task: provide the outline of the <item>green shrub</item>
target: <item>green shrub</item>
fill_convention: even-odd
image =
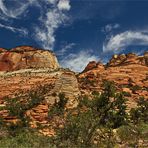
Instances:
[[[9,130],[12,130],[13,131],[19,128],[28,126],[29,121],[29,117],[27,117],[25,113],[26,113],[26,111],[33,108],[34,107],[35,107],[41,103],[44,99],[45,98],[36,91],[32,91],[34,92],[30,92],[26,95],[24,96],[22,95],[21,97],[21,95],[15,98],[7,98],[5,99],[7,103],[6,107],[4,109],[8,110],[10,116],[13,116],[20,120],[19,121],[17,124],[13,124],[13,123],[8,126]]]
[[[55,102],[51,109],[49,110],[48,114],[49,118],[53,117],[55,115],[59,115],[63,114],[64,110],[68,100],[65,96],[65,94],[61,93],[59,95],[59,101],[55,100]]]
[[[143,89],[139,86],[137,85],[133,86],[132,85],[131,89],[133,93],[136,93],[136,91]]]
[[[98,95],[95,94],[93,99],[90,99],[86,96],[80,100],[79,104],[77,108],[70,111],[67,116],[67,120],[64,129],[61,130],[57,132],[58,134],[57,139],[55,139],[55,142],[58,147],[104,147],[113,147],[115,143],[114,137],[113,134],[113,129],[121,126],[126,124],[127,115],[126,114],[126,103],[125,105],[126,100],[125,100],[123,95],[119,93],[116,93],[116,90],[113,83],[111,82],[105,82],[104,87],[104,91],[102,94]],[[76,113],[73,115],[74,111]],[[93,142],[96,141],[96,144]]]
[[[124,91],[122,92],[125,97],[131,97],[131,94],[128,92]]]
[[[128,125],[120,127],[117,131],[118,138],[119,138],[121,143],[126,143],[128,147],[129,146],[133,146],[133,147],[137,146],[139,138],[139,132],[137,128],[134,126],[132,125],[128,126],[130,125],[126,126]]]
[[[136,125],[129,123],[129,125],[121,126],[117,131],[118,140],[120,140],[120,143],[125,144],[126,144],[126,147],[146,147],[148,139],[148,124],[142,123]],[[142,145],[139,146],[139,140],[142,140],[143,141]]]
[[[34,133],[27,130],[23,131],[21,131],[14,136],[15,137],[10,136],[4,137],[1,139],[0,140],[0,147],[3,148],[46,148],[53,147],[55,146],[51,144],[52,142],[50,138],[48,137],[40,136]]]
[[[148,101],[142,97],[138,99],[137,104],[137,108],[132,108],[130,112],[131,118],[131,120],[135,123],[143,122],[148,123]]]

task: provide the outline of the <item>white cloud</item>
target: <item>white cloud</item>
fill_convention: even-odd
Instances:
[[[27,35],[28,33],[28,31],[24,28],[17,28],[10,26],[4,25],[0,23],[0,28],[3,28],[9,30],[13,32],[18,32],[22,35]]]
[[[71,54],[63,59],[60,63],[61,63],[62,67],[66,68],[70,68],[72,70],[77,72],[81,72],[86,66],[90,61],[96,61],[99,59],[94,55],[92,55],[90,51],[86,50],[88,51],[82,51],[77,54]]]
[[[48,48],[46,49],[50,48],[50,50],[52,50],[54,46],[55,38],[55,34],[54,36],[55,31],[60,25],[64,23],[64,22],[67,18],[66,15],[65,15],[61,12],[60,12],[56,9],[48,11],[45,17],[43,18],[41,18],[41,20],[43,27],[37,26],[36,29],[36,33],[35,35],[37,40],[40,41],[43,47],[44,48]]]
[[[25,12],[28,7],[34,3],[36,3],[36,2],[35,0],[31,0],[23,1],[13,0],[13,3],[14,5],[11,4],[9,7],[5,5],[6,0],[0,0],[0,13],[2,17],[1,17],[3,20],[4,16],[8,18],[17,18]],[[10,2],[12,2],[11,0]]]
[[[58,4],[59,5],[57,5],[59,10],[70,10],[71,6],[70,5],[70,1],[68,0],[60,0]]]
[[[102,32],[106,33],[111,32],[111,31],[120,27],[120,25],[116,23],[117,24],[108,24],[104,27],[102,28]]]
[[[19,28],[13,27],[13,19],[21,19],[22,14],[26,14],[27,13],[26,9],[27,10],[29,6],[34,5],[32,6],[37,6],[38,2],[35,0],[25,0],[27,1],[21,0],[14,0],[12,1],[0,0],[0,19],[4,21],[5,22],[4,24],[0,24],[0,27],[3,28],[4,28],[11,31],[16,33],[16,32],[20,34],[18,35],[26,35],[28,34],[28,30],[27,29],[22,27],[22,26]],[[10,4],[8,5],[6,5],[6,2]],[[6,24],[8,25],[3,25]]]
[[[56,54],[59,56],[63,56],[65,53],[76,45],[75,43],[71,43],[67,44],[68,45],[61,47],[63,48],[59,50]]]
[[[47,48],[48,49],[53,50],[55,41],[55,32],[61,25],[65,24],[65,22],[68,18],[66,14],[64,13],[69,10],[70,10],[70,0],[25,0],[19,0],[7,1],[7,3],[6,4],[6,0],[0,0],[0,19],[4,19],[2,20],[5,21],[5,25],[7,22],[7,26],[0,26],[6,29],[8,29],[14,32],[16,32],[23,33],[21,29],[17,28],[14,28],[12,25],[14,21],[14,19],[21,19],[28,16],[25,14],[29,12],[27,11],[30,6],[37,7],[39,8],[40,13],[39,20],[38,18],[39,23],[36,24],[35,28],[32,29],[34,36],[35,40],[40,43],[43,48]],[[9,6],[8,4],[9,2]]]
[[[55,41],[55,32],[58,27],[60,27],[60,25],[63,25],[68,18],[64,12],[61,10],[65,9],[63,10],[70,10],[65,8],[62,9],[58,7],[59,6],[54,4],[56,3],[53,3],[54,2],[56,2],[50,0],[50,4],[51,4],[52,1],[52,7],[52,8],[49,9],[51,10],[45,10],[47,11],[45,16],[41,16],[40,19],[42,24],[42,28],[41,26],[37,26],[36,29],[36,31],[35,36],[37,41],[41,42],[43,48],[44,48],[48,49],[53,50]],[[60,0],[58,4],[62,1]],[[64,0],[63,2],[65,2]]]
[[[114,36],[110,36],[112,37],[105,43],[104,43],[103,47],[103,51],[105,52],[110,51],[115,51],[122,50],[129,46],[130,45],[148,45],[148,34],[146,32],[138,31],[125,31],[125,32],[118,34]]]

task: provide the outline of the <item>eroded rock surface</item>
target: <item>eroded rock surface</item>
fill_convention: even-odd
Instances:
[[[0,95],[1,93],[0,100],[0,107],[4,107],[6,106],[6,102],[5,97],[9,96],[9,99],[15,98],[15,96],[17,96],[17,98],[20,93],[24,94],[27,93],[31,91],[42,90],[42,96],[46,99],[38,105],[31,109],[26,112],[26,114],[30,119],[30,125],[32,128],[36,128],[39,124],[46,127],[39,131],[43,134],[50,136],[54,134],[53,126],[61,125],[62,124],[58,121],[62,119],[54,119],[54,121],[49,120],[49,118],[48,113],[50,108],[54,105],[55,101],[59,100],[58,94],[61,93],[65,94],[66,98],[68,98],[68,101],[66,105],[66,108],[72,108],[77,106],[80,93],[78,86],[77,78],[73,72],[63,70],[51,71],[51,69],[36,69],[38,70],[31,69],[27,69],[25,70],[21,70],[10,72],[1,72],[0,75]],[[5,110],[0,110],[0,116],[4,118],[5,123],[10,123],[17,124],[17,122],[19,122],[17,118],[13,116],[10,116],[8,112]],[[26,97],[22,98],[20,99],[26,99],[24,98]],[[52,94],[56,94],[55,96]]]
[[[148,61],[148,52],[146,52],[143,56],[139,56],[133,53],[130,53],[126,55],[124,54],[118,55],[114,55],[108,63],[107,66],[111,67],[112,66],[120,66],[132,64],[138,64],[146,66],[148,66],[147,59]]]
[[[81,93],[80,94],[80,90],[79,88],[77,79],[74,73],[72,72],[63,72],[60,76],[58,80],[55,82],[55,86],[53,90],[51,90],[57,94],[62,93],[66,95],[64,96],[68,98],[68,102],[67,107],[70,108],[76,107],[78,103],[77,100]]]
[[[104,80],[113,81],[116,85],[119,91],[124,91],[128,94],[127,98],[129,98],[129,103],[131,107],[135,107],[136,103],[135,103],[138,98],[139,100],[139,97],[144,97],[148,100],[148,67],[147,62],[148,58],[148,54],[147,52],[142,56],[138,56],[135,54],[130,54],[124,55],[126,54],[118,55],[114,55],[107,65],[101,66],[102,67],[93,66],[89,70],[88,66],[86,71],[86,68],[82,73],[78,75],[79,82],[82,94],[84,94],[91,95],[93,91],[97,91],[100,92],[102,88],[101,85],[102,84]],[[93,61],[93,65],[95,65],[94,63]],[[91,67],[90,64],[89,67]]]
[[[0,71],[13,71],[23,69],[27,69],[31,68],[33,69],[44,68],[48,68],[55,69],[59,68],[59,65],[56,56],[51,51],[38,49],[30,46],[19,46],[21,47],[17,47],[10,50],[0,49]]]
[[[54,101],[59,99],[58,95],[61,93],[65,94],[65,97],[69,99],[65,109],[76,107],[78,104],[78,100],[80,95],[88,95],[92,96],[92,92],[96,91],[101,92],[102,90],[102,84],[104,80],[114,81],[119,91],[125,91],[128,95],[127,97],[129,101],[128,103],[130,107],[135,107],[137,99],[142,96],[148,99],[148,51],[142,56],[138,56],[134,54],[130,54],[114,55],[107,65],[103,65],[101,62],[97,62],[93,61],[89,63],[82,73],[77,75],[71,71],[59,68],[59,65],[55,56],[52,52],[44,50],[38,49],[28,46],[19,46],[21,47],[14,48],[8,51],[0,47],[0,107],[5,107],[6,105],[5,97],[9,97],[10,99],[16,96],[16,94],[25,93],[39,89],[44,88],[43,95],[45,99],[38,105],[26,111],[26,115],[31,119],[30,124],[31,128],[36,128],[40,123],[43,127],[39,132],[45,135],[56,135],[53,127],[57,128],[62,126],[65,120],[58,117],[56,117],[51,121],[48,114],[49,110],[53,105],[56,102]],[[14,123],[19,122],[17,118],[9,115],[9,113],[5,110],[0,110],[0,116],[4,118],[6,122],[10,123]]]

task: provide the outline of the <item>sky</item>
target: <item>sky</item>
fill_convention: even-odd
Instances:
[[[56,55],[61,66],[65,68],[69,68],[77,72],[81,72],[90,61],[101,61],[105,63],[110,59],[113,54],[117,54],[133,52],[139,55],[143,54],[146,51],[148,51],[148,0],[0,0],[0,47],[8,49],[22,45],[27,45],[45,49],[52,50]]]

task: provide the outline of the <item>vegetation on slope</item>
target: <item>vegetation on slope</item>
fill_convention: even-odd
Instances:
[[[52,137],[47,137],[39,135],[36,130],[30,129],[29,125],[21,124],[21,127],[7,125],[1,121],[0,128],[1,132],[0,139],[0,147],[21,147],[25,148],[32,147],[63,147],[69,148],[78,147],[102,147],[106,148],[119,147],[147,147],[148,145],[148,102],[143,98],[139,98],[137,108],[132,109],[127,112],[126,97],[121,93],[117,92],[115,87],[112,82],[104,82],[104,89],[102,94],[95,92],[92,98],[85,96],[79,98],[79,104],[76,108],[65,110],[66,103],[67,101],[64,95],[62,94],[59,95],[59,101],[54,103],[55,104],[49,112],[50,119],[55,116],[59,116],[65,119],[65,123],[63,128],[59,129],[58,127],[56,130],[56,135]],[[25,111],[30,108],[39,103],[43,98],[38,100],[37,102],[35,101],[39,94],[29,96],[32,98],[30,98],[26,106],[22,105],[21,102],[8,102],[7,110],[12,114],[18,117],[24,123]]]

